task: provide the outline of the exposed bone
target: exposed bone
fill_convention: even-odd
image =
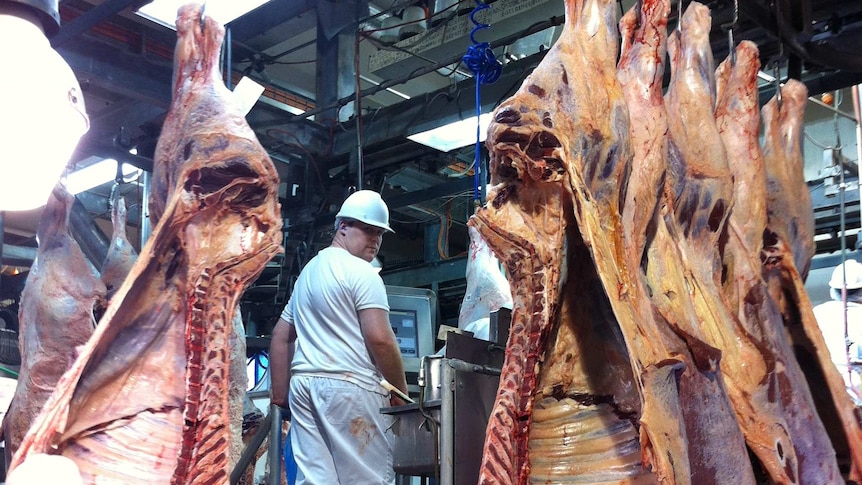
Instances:
[[[238,298],[281,247],[281,217],[277,196],[278,176],[270,159],[253,134],[220,79],[217,64],[224,29],[209,16],[202,21],[200,4],[179,9],[175,96],[155,156],[154,179],[159,181],[153,198],[158,222],[131,272],[110,303],[95,332],[70,370],[65,374],[11,463],[12,469],[33,453],[63,454],[77,463],[87,484],[103,481],[128,484],[170,483],[175,484],[226,483],[229,473],[230,422],[227,389],[229,378],[229,334]]]

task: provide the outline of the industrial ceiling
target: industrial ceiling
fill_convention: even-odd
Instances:
[[[472,0],[273,0],[229,24],[223,59],[231,87],[246,75],[267,89],[246,118],[274,160],[281,176],[286,242],[284,264],[288,278],[319,246],[328,244],[333,212],[352,186],[380,190],[392,208],[396,236],[386,238],[381,254],[392,282],[399,283],[398,271],[423,266],[426,282],[451,272],[463,274],[463,266],[452,264],[468,250],[465,223],[474,208],[473,145],[443,153],[412,141],[405,136],[475,114],[475,83],[461,59],[470,43]],[[76,73],[83,90],[92,125],[72,161],[110,157],[151,169],[151,158],[169,102],[175,32],[134,14],[146,0],[70,0],[60,2],[61,30],[51,41]],[[712,46],[717,62],[727,55],[729,30],[735,42],[750,39],[759,45],[764,73],[803,79],[813,96],[862,83],[862,1],[845,0],[718,0],[705,2],[713,14]],[[563,0],[498,0],[490,2],[494,23],[476,36],[490,45],[505,68],[498,82],[481,88],[481,104],[487,112],[515,91],[557,36],[563,20]],[[110,232],[106,185],[78,196],[95,232]],[[33,248],[37,212],[6,215],[6,244]],[[135,238],[141,219],[140,184],[129,183],[123,188],[130,208],[130,235]],[[411,23],[412,5],[424,8],[426,21]],[[775,84],[764,81],[760,94],[763,102],[774,94]],[[834,207],[820,216],[823,224],[834,224]],[[830,118],[835,110],[812,109],[816,116]],[[855,217],[847,220],[850,227],[859,227],[857,192]],[[679,6],[675,1],[669,25],[675,25]],[[619,7],[627,10],[634,1],[626,0]],[[385,30],[394,23],[409,28]],[[352,96],[358,85],[361,97]]]

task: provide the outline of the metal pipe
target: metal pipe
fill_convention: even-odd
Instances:
[[[451,359],[447,359],[448,365],[457,371],[494,375],[500,375],[502,369],[486,365],[482,365],[466,362],[462,360]]]
[[[96,268],[100,268],[106,257],[110,242],[107,237],[98,226],[93,218],[80,200],[76,199],[70,212],[69,221],[71,232],[87,257]]]
[[[225,72],[225,82],[226,86],[229,90],[233,90],[232,81],[232,64],[231,31],[230,27],[225,27],[225,63],[226,67]]]
[[[24,262],[31,262],[35,260],[37,253],[37,248],[24,247],[6,244],[0,244],[0,257],[7,261],[12,260],[16,260]],[[2,240],[2,234],[0,234],[0,240]]]
[[[266,416],[245,448],[242,453],[230,476],[230,485],[237,485],[246,469],[250,465],[262,443],[266,438],[270,428],[273,417],[271,413]]]
[[[358,31],[354,37],[354,48],[353,52],[354,60],[355,77],[354,114],[356,125],[356,139],[357,161],[357,190],[363,190],[364,170],[363,150],[362,129],[362,110],[361,103],[362,93],[360,79],[361,72],[358,60],[359,52],[359,35]]]
[[[464,362],[451,359],[444,359],[441,368],[441,384],[442,388],[441,397],[441,431],[439,435],[439,465],[440,471],[438,484],[443,485],[453,485],[455,476],[454,471],[454,388],[456,374],[455,370],[456,362]]]
[[[269,412],[272,417],[268,452],[270,484],[281,484],[281,472],[282,468],[281,464],[282,450],[282,415],[280,406],[272,403],[271,402]]]
[[[145,171],[142,176],[141,189],[141,203],[140,226],[140,248],[142,249],[148,240],[152,230],[151,221],[149,215],[149,208],[152,173]]]
[[[2,277],[3,255],[3,251],[5,228],[5,212],[0,209],[0,294],[2,294]]]
[[[859,168],[862,163],[862,108],[860,108],[860,85],[857,84],[851,87],[853,108],[856,119],[856,152],[857,154],[856,161],[857,175],[859,172]],[[858,235],[857,237],[856,248],[862,247],[861,241]],[[862,205],[860,205],[860,216],[862,216]]]
[[[51,45],[55,49],[70,40],[87,31],[108,18],[120,13],[120,12],[136,2],[136,0],[107,0],[89,10],[65,26],[62,27],[59,31],[51,40]]]
[[[819,99],[813,96],[808,98],[808,100],[841,116],[851,120],[855,122],[858,118],[858,114],[855,116],[845,112],[835,107],[825,103]]]

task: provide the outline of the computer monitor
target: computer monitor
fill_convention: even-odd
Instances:
[[[417,312],[414,310],[391,309],[389,317],[391,326],[395,335],[402,356],[411,357],[419,357],[418,329],[416,324],[417,318]]]
[[[399,345],[405,370],[409,373],[418,373],[422,356],[434,354],[434,341],[436,329],[436,295],[432,290],[393,286],[386,286],[390,309],[389,320]]]

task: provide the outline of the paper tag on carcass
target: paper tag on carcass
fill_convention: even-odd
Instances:
[[[244,75],[234,89],[233,93],[235,98],[235,103],[240,110],[243,116],[246,116],[265,90],[264,86],[261,85],[247,77]]]

